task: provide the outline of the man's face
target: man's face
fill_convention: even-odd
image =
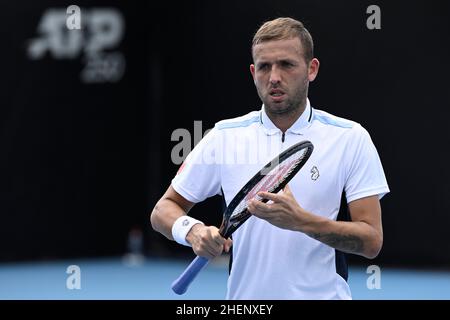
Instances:
[[[309,82],[314,80],[317,74],[318,68],[318,63],[317,59],[313,59],[308,65],[303,56],[303,49],[299,38],[291,38],[293,39],[268,41],[258,44],[253,47],[253,55],[254,63],[250,67],[251,72],[260,98],[266,107],[266,112],[273,114],[280,114],[289,113],[298,109],[305,104],[308,91]]]

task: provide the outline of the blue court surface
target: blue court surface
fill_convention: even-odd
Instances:
[[[170,284],[184,269],[190,261],[151,259],[147,258],[142,261],[126,260],[121,258],[62,261],[51,262],[9,263],[0,264],[0,299],[54,299],[58,300],[75,299],[93,299],[108,300],[112,299],[161,300],[183,299],[198,300],[224,299],[226,290],[227,266],[225,262],[213,262],[205,268],[191,286],[186,294],[179,296],[173,293],[170,288]],[[433,299],[437,300],[450,299],[450,272],[424,271],[405,269],[381,268],[381,289],[367,289],[367,279],[372,275],[366,273],[367,266],[353,266],[349,271],[349,283],[355,300],[362,299],[366,300],[391,299]],[[79,278],[80,289],[68,289],[67,282],[73,274],[66,273],[70,265],[77,265],[80,271]]]

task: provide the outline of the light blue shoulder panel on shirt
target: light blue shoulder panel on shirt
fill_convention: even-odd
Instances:
[[[239,120],[235,119],[235,121],[231,120],[226,120],[222,122],[222,121],[216,124],[216,128],[219,130],[225,129],[242,127],[246,127],[252,124],[252,123],[259,122],[260,120],[260,115],[257,115],[245,120]]]
[[[323,114],[319,114],[318,112],[314,112],[313,122],[315,120],[316,120],[324,124],[329,125],[335,126],[343,128],[351,128],[354,126],[354,122],[344,119],[338,117],[334,117]]]

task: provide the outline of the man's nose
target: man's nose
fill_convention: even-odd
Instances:
[[[270,78],[269,80],[271,84],[277,84],[281,82],[281,76],[279,71],[277,67],[276,69],[276,66],[273,66],[271,71]]]

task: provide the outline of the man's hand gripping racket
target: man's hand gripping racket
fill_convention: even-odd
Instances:
[[[307,141],[303,141],[292,146],[283,152],[266,165],[254,176],[250,179],[247,183],[236,195],[230,203],[223,215],[223,220],[219,232],[222,236],[226,239],[251,216],[247,209],[249,201],[254,198],[267,203],[268,199],[262,199],[256,194],[262,191],[276,193],[280,191],[295,175],[299,171],[309,158],[313,150],[313,146],[311,142]],[[190,284],[209,261],[207,258],[197,256],[179,277],[173,282],[172,287],[173,291],[178,294],[184,294]]]

